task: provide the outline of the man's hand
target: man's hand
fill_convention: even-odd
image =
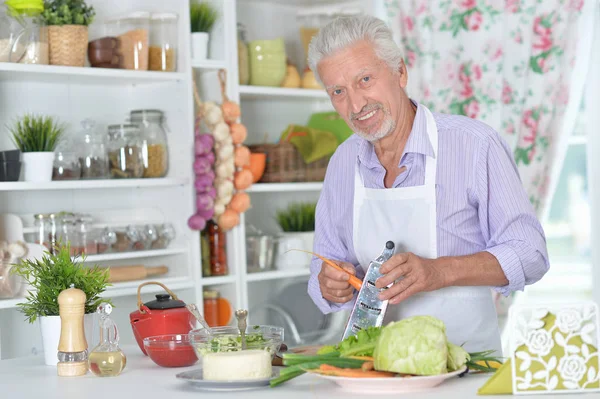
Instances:
[[[439,267],[439,263],[432,259],[425,259],[411,253],[401,253],[393,256],[381,266],[380,271],[384,276],[376,281],[376,288],[382,288],[402,278],[386,290],[380,293],[380,299],[384,300],[388,299],[390,304],[397,304],[415,294],[420,292],[433,291],[442,288],[446,286],[446,278]]]
[[[323,262],[318,277],[320,287],[323,298],[331,302],[338,303],[346,303],[353,299],[354,288],[348,283],[349,277],[347,273],[337,270]],[[351,263],[343,262],[333,261],[342,268],[355,275],[355,268]]]

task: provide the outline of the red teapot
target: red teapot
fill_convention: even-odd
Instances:
[[[147,355],[144,346],[143,340],[148,337],[160,335],[175,334],[188,334],[190,330],[195,327],[196,319],[188,309],[183,301],[179,300],[177,296],[162,283],[149,281],[142,284],[138,287],[137,296],[137,305],[138,309],[130,314],[130,321],[136,341],[144,354]],[[160,285],[169,294],[157,294],[155,300],[143,304],[140,297],[142,287],[151,284]]]

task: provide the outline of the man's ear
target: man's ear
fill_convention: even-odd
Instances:
[[[405,89],[407,85],[408,79],[408,74],[406,66],[403,59],[401,59],[398,68],[397,72],[398,74],[398,78],[399,84],[402,89]]]

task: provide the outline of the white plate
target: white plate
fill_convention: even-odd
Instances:
[[[196,388],[205,390],[216,391],[238,391],[256,389],[270,386],[269,385],[270,380],[279,376],[279,368],[273,366],[273,373],[271,377],[266,379],[243,381],[224,381],[204,380],[203,375],[202,368],[198,368],[177,374],[176,377],[185,381],[191,384]]]
[[[366,394],[393,394],[423,391],[437,386],[448,379],[458,376],[466,370],[466,365],[464,367],[456,371],[446,374],[431,376],[397,377],[367,378],[357,378],[329,376],[314,373],[309,374],[332,381],[338,385],[343,391]]]

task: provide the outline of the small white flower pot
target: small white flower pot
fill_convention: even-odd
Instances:
[[[40,318],[39,316],[45,362],[45,364],[51,366],[56,366],[58,363],[58,345],[60,340],[61,328],[61,323],[60,316],[45,316]],[[88,355],[97,343],[99,338],[95,339],[100,333],[94,331],[99,328],[95,323],[95,313],[84,314],[84,325],[85,335],[88,346]]]
[[[208,48],[209,34],[205,32],[196,32],[191,34],[191,48],[192,60],[206,60],[208,56]]]
[[[25,152],[21,154],[23,166],[23,171],[24,181],[35,182],[47,182],[52,180],[52,176],[54,159],[54,152]]]

